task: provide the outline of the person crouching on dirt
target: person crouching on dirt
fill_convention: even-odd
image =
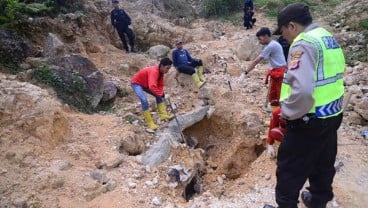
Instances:
[[[172,61],[168,58],[163,58],[160,62],[158,66],[153,66],[144,68],[140,70],[132,77],[131,81],[131,85],[135,93],[140,100],[142,105],[143,113],[146,122],[149,128],[153,130],[157,129],[158,127],[154,122],[151,116],[149,108],[149,104],[144,92],[153,95],[156,99],[159,115],[161,120],[170,120],[175,116],[172,114],[168,114],[166,110],[166,106],[165,105],[164,100],[169,98],[168,94],[165,94],[163,89],[164,83],[164,75],[168,72],[172,65]]]
[[[284,120],[280,117],[281,111],[280,107],[279,106],[272,110],[272,111],[269,128],[267,142],[268,146],[267,147],[267,151],[270,157],[272,158],[276,157],[276,153],[274,149],[273,145],[275,141],[282,142],[283,137],[286,132],[286,125]]]
[[[127,53],[132,52],[137,52],[137,51],[134,47],[134,42],[135,36],[133,32],[129,27],[130,24],[131,26],[131,19],[129,16],[123,9],[119,8],[119,1],[117,0],[112,0],[113,8],[114,8],[111,12],[111,24],[113,25],[114,29],[112,32],[116,31],[114,30],[116,29],[120,38],[122,42],[123,46]],[[129,49],[125,36],[125,34],[127,35],[129,40],[130,50]]]
[[[284,72],[286,69],[286,62],[283,54],[283,50],[281,45],[276,41],[271,39],[271,33],[269,29],[270,28],[262,27],[256,34],[260,44],[265,45],[265,46],[260,55],[255,59],[251,63],[248,67],[249,68],[243,72],[247,74],[254,69],[259,62],[264,59],[268,59],[270,64],[270,68],[268,72],[265,80],[265,84],[268,84],[268,78],[271,77],[271,83],[269,89],[269,98],[268,98],[272,108],[279,106],[279,101],[282,81]]]
[[[204,85],[206,81],[203,75],[203,64],[202,60],[198,59],[192,58],[190,54],[187,50],[183,48],[183,42],[179,39],[178,38],[175,42],[176,49],[174,50],[172,54],[173,62],[174,67],[181,73],[191,75],[197,87],[200,88]]]

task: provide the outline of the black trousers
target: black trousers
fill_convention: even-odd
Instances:
[[[337,152],[337,131],[342,121],[342,114],[325,119],[311,118],[307,123],[301,119],[286,122],[287,131],[278,151],[276,177],[277,175],[276,196],[276,201],[280,208],[297,208],[299,193],[308,178],[310,185],[309,190],[312,195],[312,204],[316,207],[324,207],[333,197],[332,184],[335,173],[334,165]]]
[[[124,49],[128,52],[129,52],[129,48],[127,44],[126,37],[125,39],[125,34],[127,35],[129,42],[129,44],[131,48],[132,51],[134,47],[134,42],[135,36],[133,32],[130,28],[126,26],[127,27],[118,27],[117,30],[120,38],[123,44]]]
[[[178,66],[177,68],[180,73],[182,73],[186,74],[191,75],[195,73],[195,67],[202,66],[203,66],[202,60],[193,60],[195,61],[188,63],[190,64],[182,65]]]

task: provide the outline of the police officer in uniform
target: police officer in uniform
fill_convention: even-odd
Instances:
[[[276,194],[276,201],[279,208],[297,208],[299,193],[308,178],[309,182],[308,191],[302,191],[301,198],[307,208],[325,208],[328,201],[332,200],[333,196],[332,185],[335,172],[334,165],[337,152],[337,132],[342,120],[342,101],[344,93],[343,76],[345,65],[345,59],[341,48],[333,36],[323,28],[313,23],[308,6],[301,3],[289,5],[280,11],[277,18],[278,28],[274,34],[280,34],[291,43],[288,59],[288,69],[285,73],[280,96],[281,116],[286,122],[286,133],[278,151],[276,177],[277,175]],[[272,208],[272,205],[265,205],[264,208]]]
[[[134,47],[134,42],[135,36],[133,32],[129,27],[131,23],[131,19],[129,16],[123,9],[119,8],[119,1],[117,0],[112,0],[112,3],[114,8],[111,12],[111,23],[115,29],[116,29],[123,44],[123,46],[127,53],[132,52],[137,52],[135,48]],[[127,36],[129,41],[130,49],[130,51],[125,37],[125,33]]]

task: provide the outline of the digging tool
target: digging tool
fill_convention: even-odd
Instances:
[[[226,62],[222,62],[221,65],[224,69],[224,72],[227,76],[227,82],[229,86],[230,91],[232,91],[232,88],[230,80],[230,75],[227,70],[227,63]]]
[[[177,118],[174,108],[172,106],[172,102],[171,104],[170,98],[168,98],[166,99],[169,105],[171,110],[174,115],[174,118],[178,126],[180,133],[181,136],[184,143],[185,142],[189,147],[193,147],[193,148],[197,146],[198,145],[198,141],[196,139],[189,136],[188,138],[185,137],[182,131],[181,125],[180,124]]]
[[[267,110],[269,100],[270,88],[270,84],[268,84],[267,94],[265,100],[264,104],[263,105],[264,109],[268,112],[268,108]]]
[[[349,103],[351,98],[352,92],[351,90],[348,90],[348,92],[345,98],[344,99],[342,107],[343,111],[345,111],[345,109]]]
[[[172,112],[174,115],[174,119],[175,119],[179,129],[180,133],[181,136],[183,141],[187,144],[188,144],[188,143],[182,131],[181,125],[180,124],[177,118],[176,113],[173,107],[172,108],[172,104],[169,97],[168,99],[167,97],[167,100]]]

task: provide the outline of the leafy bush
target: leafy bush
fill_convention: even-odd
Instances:
[[[362,19],[359,21],[359,25],[362,29],[367,30],[368,30],[368,18],[364,18],[366,19]]]
[[[277,16],[278,12],[279,11],[284,7],[289,4],[296,3],[304,3],[312,7],[317,5],[319,4],[314,1],[310,0],[257,0],[259,1],[254,1],[255,7],[260,8],[264,8],[264,9],[269,16]],[[336,0],[326,0],[329,1],[338,1]]]
[[[206,0],[204,4],[204,8],[205,14],[207,17],[212,16],[226,16],[235,11],[239,11],[242,9],[244,0]]]
[[[27,17],[48,16],[54,17],[60,13],[65,13],[78,11],[83,9],[83,1],[77,0],[0,0],[0,26],[8,29],[17,30],[21,23],[26,21]]]
[[[20,11],[21,7],[18,1],[19,0],[1,0],[0,3],[0,25],[4,25],[6,27],[16,27],[19,23],[18,19],[19,21]]]

